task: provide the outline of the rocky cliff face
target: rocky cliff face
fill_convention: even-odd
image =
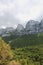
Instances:
[[[19,32],[24,29],[23,25],[19,24],[18,24],[17,28],[15,29]]]
[[[37,33],[38,31],[39,22],[37,21],[32,20],[28,21],[28,23],[26,24],[26,28],[27,34],[30,33]]]
[[[39,24],[39,32],[43,32],[43,18]]]
[[[15,30],[15,34],[18,35],[22,35],[23,33],[24,28],[23,25],[19,24],[18,24],[17,28]]]
[[[25,28],[24,29],[23,25],[19,24],[18,25],[16,29],[15,29],[12,27],[9,28],[9,27],[5,29],[0,29],[0,35],[4,35],[4,36],[8,35],[9,37],[9,34],[15,35],[19,35],[30,34],[34,34],[38,33],[43,32],[43,20],[41,20],[41,22],[36,21],[32,20],[31,20],[29,21],[28,21]]]

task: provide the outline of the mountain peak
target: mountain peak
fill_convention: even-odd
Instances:
[[[16,29],[16,30],[20,31],[24,29],[23,25],[20,24],[19,23]]]

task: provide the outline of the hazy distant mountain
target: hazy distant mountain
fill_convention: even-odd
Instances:
[[[0,35],[2,35],[5,31],[5,29],[1,28],[0,31]]]
[[[11,32],[15,29],[12,27],[7,27],[6,30],[6,32]]]
[[[15,29],[19,32],[24,29],[23,25],[19,24],[18,24],[17,28]]]
[[[15,34],[18,35],[22,35],[23,33],[24,28],[23,25],[19,24],[18,24],[16,29],[15,30]]]
[[[14,29],[13,27],[6,27],[5,29],[1,28],[0,31],[0,35],[4,36],[2,37],[9,36],[10,36]]]
[[[24,29],[23,25],[19,24],[18,25],[16,29],[15,29],[12,27],[8,27],[4,29],[2,28],[0,28],[0,35],[4,36],[15,35],[19,35],[30,34],[34,34],[38,33],[43,32],[43,18],[40,22],[32,20],[28,21],[25,28]]]

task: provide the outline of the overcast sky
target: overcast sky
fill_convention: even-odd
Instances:
[[[0,26],[3,26],[1,27],[6,26],[12,26],[16,27],[16,25],[20,23],[21,24],[25,25],[27,22],[27,21],[31,19],[40,21],[43,17],[43,0],[0,0]]]

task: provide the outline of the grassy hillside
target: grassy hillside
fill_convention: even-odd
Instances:
[[[20,36],[13,36],[2,38],[8,43],[10,41],[12,41],[8,44],[10,44],[12,48],[12,52],[14,53],[13,56],[14,54],[13,60],[16,60],[14,61],[21,63],[19,64],[18,65],[43,65],[43,33],[39,33],[41,34],[32,34]],[[16,62],[12,62],[8,65],[17,65],[18,64],[14,64]],[[13,63],[13,64],[12,64],[12,63]]]
[[[7,37],[3,38],[4,40],[10,44],[12,48],[21,47],[29,46],[30,45],[34,45],[43,44],[43,33],[39,33],[41,34],[32,34],[20,36],[15,36]],[[10,42],[9,43],[9,41],[10,41]]]
[[[27,47],[17,48],[11,50],[11,47],[10,49],[9,44],[6,44],[2,39],[1,37],[0,42],[0,65],[43,65],[43,44],[36,45],[32,46],[34,45],[31,45]],[[39,34],[38,36],[40,36]],[[13,55],[12,53],[13,51]]]
[[[35,46],[31,46],[20,48],[16,48],[18,49],[13,50],[14,54],[14,60],[18,61],[22,64],[20,65],[43,65],[43,44]]]
[[[10,44],[5,43],[0,36],[0,65],[21,65],[19,62],[14,60],[14,55],[12,50],[9,45]]]

